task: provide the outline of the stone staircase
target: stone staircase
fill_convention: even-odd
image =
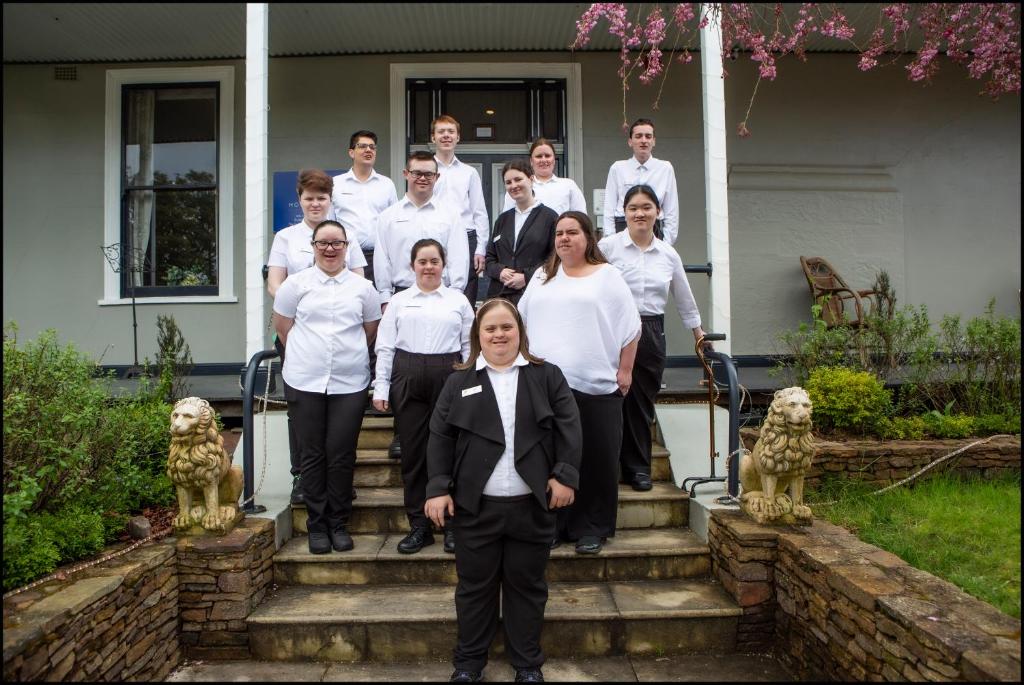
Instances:
[[[399,555],[395,546],[409,528],[403,509],[399,464],[385,455],[393,434],[392,418],[367,415],[359,438],[355,477],[358,495],[349,528],[355,542],[354,551],[314,556],[307,551],[305,507],[292,507],[294,536],[274,557],[275,589],[247,620],[253,658],[275,661],[399,662],[449,660],[457,637],[454,598],[456,576],[454,555],[444,554],[439,535],[435,544],[414,555]],[[620,485],[617,533],[596,557],[576,555],[570,543],[553,550],[548,567],[549,593],[542,644],[548,658],[699,653],[729,653],[735,651],[739,607],[710,577],[709,546],[687,529],[688,497],[671,483],[668,451],[656,444],[653,467],[654,490],[642,494]],[[504,650],[500,637],[491,649],[496,656]]]

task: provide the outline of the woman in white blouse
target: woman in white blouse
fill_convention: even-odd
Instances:
[[[559,214],[570,210],[587,213],[586,200],[578,185],[572,179],[558,177],[554,172],[556,165],[556,160],[553,143],[544,138],[537,138],[531,146],[529,152],[533,173],[533,189],[536,199]],[[516,207],[516,202],[509,193],[505,194],[503,212]]]
[[[314,262],[314,248],[311,244],[314,228],[328,217],[331,207],[333,179],[320,169],[305,169],[299,172],[296,191],[303,216],[302,221],[279,231],[275,234],[267,264],[267,291],[273,299],[277,291],[289,276],[311,267]],[[293,427],[289,418],[288,424],[291,471],[293,478],[291,502],[297,504],[302,503],[299,456]],[[346,251],[346,267],[361,276],[367,264],[357,240]],[[284,348],[279,338],[274,343],[283,364],[284,358]],[[287,400],[291,400],[291,389],[285,381],[284,393]]]
[[[378,293],[369,281],[345,268],[348,239],[340,223],[328,220],[313,229],[311,245],[315,250],[315,266],[288,277],[277,291],[274,303],[274,324],[280,341],[287,351],[282,374],[292,391],[287,410],[295,429],[302,470],[301,484],[308,515],[309,551],[316,554],[353,549],[353,541],[346,528],[351,514],[356,446],[365,408],[370,377],[368,349],[376,333],[381,313]]]
[[[555,231],[555,251],[543,269],[538,269],[519,304],[531,341],[531,350],[562,369],[578,405],[583,431],[583,459],[579,494],[574,505],[559,515],[559,533],[562,539],[575,540],[577,554],[598,554],[606,538],[614,536],[618,494],[618,454],[622,436],[622,401],[629,393],[641,323],[633,298],[617,269],[607,263],[598,248],[593,225],[586,214],[569,210],[559,217]]]
[[[639,491],[651,490],[651,425],[654,420],[654,402],[661,385],[666,356],[664,317],[668,294],[671,293],[684,326],[691,330],[696,341],[704,335],[700,315],[689,285],[680,256],[673,247],[654,235],[654,226],[661,208],[655,191],[648,185],[636,185],[627,191],[623,200],[627,230],[607,236],[600,241],[599,248],[609,262],[619,270],[631,292],[642,321],[642,331],[633,372],[633,387],[623,404],[623,430],[620,459],[623,480]]]
[[[470,347],[469,338],[475,312],[462,292],[443,286],[442,276],[445,266],[445,251],[437,240],[426,238],[413,243],[410,258],[416,281],[413,286],[394,295],[382,318],[376,344],[377,357],[373,404],[378,411],[393,411],[401,446],[401,465],[406,513],[412,531],[397,544],[399,553],[411,554],[434,542],[430,521],[423,511],[427,482],[426,452],[430,417],[446,379],[454,371],[454,366],[468,357]],[[453,529],[445,528],[444,550],[453,554],[455,543]]]

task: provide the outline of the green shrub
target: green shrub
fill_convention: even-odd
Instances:
[[[974,434],[974,420],[972,416],[961,414],[949,415],[934,410],[922,416],[928,432],[932,437],[943,439],[952,439],[965,438]]]
[[[1019,414],[1011,416],[996,414],[987,414],[975,417],[974,421],[975,427],[975,435],[984,436],[996,434],[1008,434],[1012,435],[1021,433],[1021,417]]]
[[[136,395],[112,401],[109,375],[96,377],[97,364],[71,346],[58,344],[55,331],[45,331],[37,339],[18,346],[16,325],[4,328],[3,368],[4,386],[4,589],[15,587],[52,570],[54,564],[90,555],[117,536],[128,516],[147,505],[172,503],[174,492],[164,471],[168,444],[167,422],[172,407],[161,400],[160,390],[145,382]]]
[[[918,416],[911,417],[883,417],[876,426],[879,437],[892,440],[918,440],[926,438],[927,426],[922,417]]]
[[[889,415],[891,408],[891,394],[877,378],[870,373],[841,367],[823,367],[812,370],[806,388],[813,404],[815,425],[820,429],[831,428],[850,431],[862,434],[875,429],[881,419]]]

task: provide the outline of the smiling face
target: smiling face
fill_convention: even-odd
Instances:
[[[333,276],[341,272],[345,267],[345,262],[347,251],[347,239],[345,231],[337,226],[328,224],[316,230],[313,239],[315,243],[341,241],[345,243],[337,247],[328,246],[325,250],[318,245],[314,244],[314,259],[317,266],[327,274]]]
[[[516,320],[508,305],[500,303],[487,310],[481,317],[479,324],[480,349],[486,361],[495,366],[501,367],[510,365],[515,359],[519,353],[520,333]]]
[[[641,124],[633,127],[631,134],[628,140],[628,144],[638,161],[642,163],[647,161],[651,157],[655,144],[654,128],[651,125]]]
[[[431,136],[431,140],[435,145],[438,152],[452,152],[460,140],[460,138],[456,124],[445,122],[438,122],[435,126]]]
[[[571,217],[565,217],[556,223],[555,232],[555,252],[565,265],[571,267],[584,263],[587,244],[586,234],[578,221]]]
[[[518,203],[523,202],[528,203],[532,198],[532,180],[524,173],[517,169],[510,169],[504,173],[504,181],[506,189],[512,199]]]
[[[329,193],[314,189],[307,189],[302,191],[299,197],[299,202],[303,213],[303,217],[307,224],[313,227],[326,219],[331,206],[331,197]]]
[[[419,205],[431,198],[437,179],[437,163],[432,161],[414,159],[408,161],[408,168],[402,172],[407,182],[408,192]]]
[[[421,291],[428,292],[435,290],[441,285],[442,274],[444,267],[444,262],[437,247],[432,244],[421,248],[417,251],[416,257],[412,263],[417,285]]]
[[[542,180],[547,180],[553,175],[555,166],[555,156],[554,151],[549,145],[538,145],[531,154],[531,160],[535,178]]]
[[[371,167],[374,165],[377,155],[376,144],[371,137],[360,136],[356,142],[354,148],[348,150],[349,157],[356,163],[361,163]]]
[[[628,230],[632,233],[638,230],[653,230],[654,224],[659,212],[658,208],[654,200],[644,192],[636,192],[626,203],[624,210]]]

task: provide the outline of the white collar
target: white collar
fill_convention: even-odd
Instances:
[[[343,266],[342,270],[337,274],[333,276],[329,275],[321,269],[315,262],[312,268],[316,270],[316,279],[322,284],[329,282],[330,280],[334,280],[340,283],[345,277],[348,272],[348,270]]]
[[[513,208],[517,214],[523,216],[527,215],[535,209],[538,205],[542,204],[534,197],[534,202],[525,210],[521,211],[518,207],[519,206],[515,204]]]
[[[442,284],[439,287],[432,291],[429,292],[421,290],[415,282],[407,290],[413,291],[411,296],[416,297],[421,296],[426,297],[435,296],[443,296],[442,290],[446,287]]]
[[[510,370],[511,369],[499,370],[496,369],[487,362],[482,352],[477,357],[475,368],[478,372],[486,367],[499,373]],[[513,362],[512,367],[519,367],[528,365],[529,362],[525,359],[521,353],[519,353]]]
[[[434,207],[433,203],[435,196],[432,194],[430,198],[421,206],[417,206],[413,200],[409,196],[407,192],[399,202],[403,206],[410,206],[416,209],[422,209],[429,206],[433,208]]]
[[[360,181],[354,173],[354,167],[343,174],[341,176],[342,179],[350,178],[355,181],[359,183],[367,183],[381,176],[378,173],[375,168],[371,168],[371,173],[366,181]]]
[[[560,180],[558,176],[553,174],[547,181],[542,181],[536,178],[536,176],[532,177],[535,184],[547,185],[548,184]]]
[[[620,233],[624,236],[623,240],[626,246],[631,246],[643,252],[654,251],[658,248],[658,240],[657,236],[652,236],[652,241],[646,248],[642,248],[633,241],[627,228]]]
[[[461,163],[457,156],[453,155],[451,164],[446,164],[435,154],[434,158],[436,162],[439,166],[443,166],[447,168],[455,167]]]
[[[655,160],[653,155],[645,162],[640,162],[635,155],[632,158],[636,168],[645,167],[650,168]]]

